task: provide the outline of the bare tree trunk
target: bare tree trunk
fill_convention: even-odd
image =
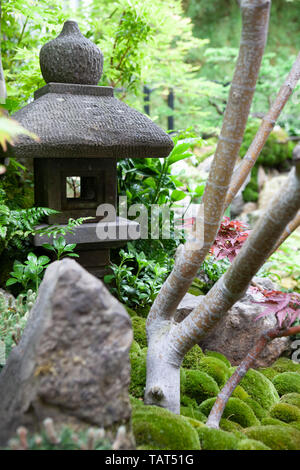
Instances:
[[[159,318],[154,321],[148,322],[147,327],[148,342],[147,375],[145,398],[146,404],[154,404],[167,407],[176,413],[180,412],[180,405],[178,387],[180,365],[186,353],[208,333],[235,302],[242,297],[247,289],[252,278],[270,255],[277,243],[285,227],[295,216],[300,207],[300,162],[296,167],[291,170],[286,186],[271,203],[269,207],[252,232],[231,266],[208,293],[205,297],[201,296],[199,304],[181,323],[177,324],[173,321]],[[175,372],[177,368],[177,376]]]
[[[194,233],[190,240],[178,250],[174,268],[166,281],[152,306],[147,323],[150,324],[158,319],[169,320],[174,313],[176,308],[189,288],[200,266],[214,241],[223,215],[225,198],[231,179],[234,166],[238,155],[250,109],[264,49],[267,35],[270,6],[270,0],[240,0],[243,26],[239,55],[231,87],[223,124],[217,147],[203,198],[204,208],[204,244],[199,238],[198,234]],[[201,213],[196,220],[201,223]]]
[[[279,337],[295,335],[295,334],[300,333],[300,325],[295,327],[287,328],[277,328],[266,331],[258,340],[254,346],[237,368],[218,395],[216,400],[207,420],[206,425],[209,427],[218,429],[220,421],[227,403],[233,392],[242,379],[250,368],[255,362],[267,344],[274,339]]]

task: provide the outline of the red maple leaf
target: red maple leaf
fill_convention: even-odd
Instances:
[[[242,222],[238,220],[230,220],[228,217],[224,217],[222,221],[216,238],[210,250],[217,260],[227,257],[231,263],[242,247],[248,236],[250,232],[249,227]]]

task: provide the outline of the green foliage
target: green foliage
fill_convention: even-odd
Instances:
[[[246,403],[239,399],[230,397],[228,401],[224,410],[223,417],[235,422],[239,424],[243,427],[247,427],[257,425],[259,424],[259,420],[256,417],[253,411]],[[217,398],[211,398],[204,401],[200,404],[199,409],[202,413],[208,416]]]
[[[5,348],[5,359],[7,358],[11,350],[18,342],[20,338],[27,321],[29,313],[36,298],[36,293],[28,289],[26,295],[20,294],[16,299],[12,296],[4,293],[0,291],[0,340],[4,342]]]
[[[230,362],[222,353],[215,351],[213,351],[205,350],[205,356],[212,357],[216,358],[224,362],[225,365],[229,368],[231,367],[231,363]]]
[[[28,237],[36,233],[35,226],[40,222],[43,217],[57,213],[54,210],[46,208],[38,208],[34,207],[29,209],[17,210],[11,210],[6,204],[4,192],[0,190],[0,254],[5,250],[12,250],[15,256],[16,249],[20,251],[28,248]]]
[[[245,434],[246,434],[248,438],[260,441],[261,442],[273,450],[299,450],[300,446],[300,431],[299,431],[293,427],[285,425],[281,426],[277,425],[266,425],[264,426],[255,426],[245,430]]]
[[[110,285],[111,292],[123,303],[142,312],[145,307],[149,308],[160,289],[168,273],[168,268],[160,266],[160,264],[146,257],[143,251],[138,252],[132,243],[128,243],[127,250],[123,249],[119,252],[121,260],[119,264],[111,263],[110,268],[114,274],[107,274],[104,278],[104,282]]]
[[[277,167],[283,164],[286,160],[291,159],[294,145],[292,142],[288,142],[288,134],[282,129],[275,127],[268,138],[257,160],[257,165],[262,165],[265,167]],[[261,121],[256,119],[251,119],[248,123],[245,132],[243,142],[240,149],[241,158],[245,156],[260,126]]]
[[[300,375],[296,372],[285,372],[278,375],[273,379],[273,383],[277,391],[280,396],[291,393],[300,393]]]
[[[252,168],[250,176],[250,180],[249,182],[245,188],[242,193],[243,199],[246,202],[256,202],[258,199],[258,193],[259,189],[258,184],[258,166],[256,165]]]
[[[133,408],[132,419],[132,426],[137,446],[141,449],[149,445],[151,449],[166,450],[200,450],[199,439],[197,433],[188,420],[165,409],[154,406],[139,406]]]
[[[55,429],[52,418],[46,418],[43,423],[43,427],[40,433],[31,435],[25,427],[21,427],[17,429],[18,438],[12,438],[9,442],[9,447],[5,450],[111,450],[112,447],[110,442],[106,436],[103,429],[92,428],[77,431],[65,425],[58,430]]]
[[[18,261],[14,261],[13,270],[10,274],[12,276],[6,281],[6,286],[10,286],[19,282],[22,286],[24,291],[30,288],[37,292],[42,279],[43,272],[47,267],[50,261],[50,259],[46,256],[42,256],[38,257],[33,253],[29,253],[26,260],[24,264]]]
[[[56,260],[59,260],[65,257],[78,257],[80,256],[72,251],[76,248],[76,244],[68,244],[63,236],[62,235],[57,238],[53,238],[53,244],[48,244],[50,243],[44,244],[42,245],[44,249],[51,251],[55,253]]]
[[[268,410],[270,407],[279,401],[279,397],[277,392],[274,386],[271,381],[267,379],[264,375],[254,369],[250,369],[240,383],[244,390],[248,393],[250,397],[257,401],[263,408]]]
[[[196,370],[185,370],[185,378],[184,383],[181,383],[181,395],[185,395],[193,399],[195,399],[198,404],[202,403],[202,401],[212,397],[216,397],[220,390],[217,383],[211,376],[204,372]]]

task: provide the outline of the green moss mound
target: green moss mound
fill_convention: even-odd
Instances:
[[[279,373],[290,372],[296,372],[300,375],[300,364],[297,363],[285,357],[282,357],[272,364],[272,369]]]
[[[190,369],[198,369],[199,364],[201,359],[204,355],[201,348],[197,345],[195,345],[186,355],[183,360],[182,365],[183,368]]]
[[[214,397],[218,394],[220,390],[215,380],[210,376],[204,372],[196,370],[185,370],[185,381],[181,385],[181,393],[195,400],[199,404],[208,398]]]
[[[247,392],[239,385],[233,390],[232,397],[238,398],[244,401],[245,400],[248,398],[250,398]]]
[[[186,417],[185,415],[184,419],[186,419],[189,423],[189,425],[190,423],[195,430],[196,430],[201,427],[205,426],[206,425],[202,422],[190,417]]]
[[[150,446],[152,449],[167,450],[200,450],[198,434],[191,424],[183,417],[174,414],[169,411],[159,407],[153,406],[138,406],[133,408],[132,417],[132,427],[136,442],[138,447]]]
[[[222,418],[220,421],[220,426],[219,426],[221,430],[229,432],[233,434],[239,439],[244,439],[246,438],[243,432],[243,427],[241,426],[237,423],[233,421],[227,420],[229,419]]]
[[[129,388],[129,393],[137,398],[143,398],[146,381],[146,362],[147,350],[142,350],[138,351],[135,347],[134,350],[130,352],[131,374],[131,380]]]
[[[223,418],[227,418],[228,420],[233,421],[239,424],[243,427],[247,427],[254,426],[260,424],[253,411],[246,403],[239,399],[230,397],[223,413]],[[199,409],[204,415],[208,416],[217,398],[206,399],[199,407]]]
[[[205,353],[206,356],[210,357],[214,357],[224,362],[227,367],[230,368],[231,366],[231,364],[229,360],[221,353],[214,351],[212,351],[206,350]]]
[[[278,375],[273,379],[273,383],[277,391],[280,396],[290,393],[300,393],[300,375],[296,372],[285,372]]]
[[[273,383],[262,374],[254,369],[250,369],[240,383],[240,384],[249,395],[252,398],[258,402],[263,408],[268,410],[271,406],[278,402],[279,402],[279,396]]]
[[[269,416],[269,412],[262,407],[257,401],[249,397],[247,397],[247,398],[243,400],[252,410],[259,421],[264,418]]]
[[[135,316],[131,318],[131,319],[134,337],[134,340],[138,343],[141,348],[143,348],[147,347],[146,325],[146,319],[138,316]]]
[[[253,439],[244,439],[240,441],[239,441],[237,445],[236,450],[271,450],[270,447],[267,446],[261,442]]]
[[[287,423],[289,423],[295,421],[300,421],[300,410],[298,407],[288,403],[278,403],[270,409],[270,413],[271,417],[278,419]]]
[[[275,425],[284,426],[288,426],[288,424],[276,418],[267,417],[262,419],[261,424],[262,425],[266,426],[267,425]]]
[[[214,429],[204,426],[196,430],[197,431],[200,441],[201,448],[205,450],[235,450],[237,446],[239,439],[232,433],[218,429]]]
[[[228,368],[223,361],[215,357],[204,356],[201,359],[198,366],[198,370],[206,373],[212,377],[216,382],[220,388],[224,386],[226,382],[230,375],[229,369]]]
[[[207,416],[205,415],[200,411],[192,407],[188,407],[182,406],[180,408],[180,413],[182,416],[189,417],[202,422],[203,423],[205,423],[207,419]]]
[[[259,368],[258,371],[266,377],[272,382],[272,380],[280,373],[276,370],[275,370],[271,367],[267,368]]]
[[[286,425],[282,426],[276,425],[268,425],[266,426],[256,426],[245,430],[245,434],[246,434],[248,438],[260,441],[264,444],[269,447],[273,450],[300,450],[300,431],[290,426]]]
[[[280,402],[287,403],[294,405],[300,408],[300,394],[298,393],[289,393],[284,395],[280,398]]]
[[[183,407],[189,407],[187,408],[197,409],[198,405],[197,401],[196,400],[185,395],[182,395],[181,393],[181,398],[180,402]]]

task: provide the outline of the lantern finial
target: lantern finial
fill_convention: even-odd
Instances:
[[[43,77],[47,83],[51,82],[93,85],[97,85],[101,77],[103,69],[103,55],[100,49],[92,42],[81,34],[80,30],[76,21],[69,20],[65,22],[62,30],[58,37],[45,44],[40,51],[40,64]]]

